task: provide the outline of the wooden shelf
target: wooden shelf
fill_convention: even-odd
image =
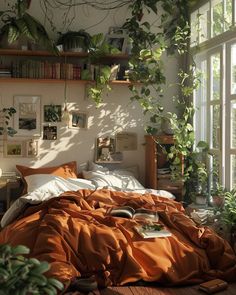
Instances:
[[[167,190],[174,194],[177,198],[177,200],[182,201],[183,195],[183,182],[180,180],[172,180],[170,174],[164,174],[158,173],[158,169],[165,168],[169,168],[170,164],[167,158],[166,153],[162,149],[162,145],[168,150],[174,143],[174,139],[172,135],[161,134],[157,136],[146,135],[145,138],[146,143],[145,146],[145,157],[146,167],[145,171],[146,181],[146,187],[156,189]],[[184,163],[183,160],[184,160],[182,156],[180,156],[180,161],[181,169],[183,170]]]
[[[89,56],[89,53],[85,52],[59,52],[58,56],[52,53],[53,52],[43,51],[21,50],[15,49],[0,49],[0,55],[9,56],[39,56],[44,57],[42,56],[53,57],[73,57],[84,58]],[[128,59],[130,55],[126,54],[120,53],[118,54],[108,54],[101,58],[102,59],[106,58],[107,59]]]
[[[65,80],[63,79],[42,79],[24,78],[2,78],[1,76],[0,80],[0,84],[3,83],[51,83],[60,84],[65,83]],[[113,80],[115,81],[110,81],[110,84],[113,85],[138,85],[141,83],[137,82],[133,82],[122,80]],[[74,80],[70,79],[72,80],[66,80],[66,83],[71,84],[94,84],[95,82],[91,80]]]

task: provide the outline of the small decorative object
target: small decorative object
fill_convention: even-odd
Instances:
[[[29,157],[36,157],[38,154],[38,141],[36,141],[33,139],[32,139],[26,142],[26,156]]]
[[[40,115],[40,96],[35,95],[31,96],[23,95],[16,95],[18,96],[14,96],[14,105],[16,109],[16,113],[14,116],[14,128],[17,132],[17,135],[22,136],[40,136],[40,122],[41,124]]]
[[[122,34],[108,34],[106,38],[108,44],[112,47],[118,50],[123,53],[125,53],[126,52],[127,42],[128,39],[126,35]]]
[[[115,64],[111,66],[111,72],[109,80],[110,78],[110,82],[111,81],[117,80],[118,74],[120,67],[120,65]]]
[[[44,105],[44,122],[61,122],[62,113],[62,109],[61,105],[56,105],[50,104],[52,105]]]
[[[57,138],[57,126],[44,126],[43,129],[43,139],[46,140],[56,140]]]
[[[162,132],[163,132],[168,135],[172,135],[174,134],[174,130],[173,130],[169,119],[167,118],[162,118],[161,127]]]
[[[85,129],[87,128],[88,114],[89,113],[82,111],[78,111],[74,110],[70,112],[69,128],[76,129]]]
[[[24,146],[22,141],[6,141],[4,147],[4,155],[7,157],[22,157],[24,154]]]
[[[122,153],[118,152],[116,152],[115,145],[115,139],[110,137],[98,137],[96,141],[96,145],[95,162],[115,163],[119,163],[121,162],[123,158]]]

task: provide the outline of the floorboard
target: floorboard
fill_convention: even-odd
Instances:
[[[109,287],[105,289],[101,290],[99,295],[199,295],[203,294],[201,295],[207,294],[197,289],[199,288],[197,284],[196,286],[177,288],[173,288],[145,287],[138,286],[120,287]],[[236,283],[232,284],[229,284],[228,288],[226,290],[215,293],[218,295],[236,295]],[[92,292],[91,295],[93,294]]]

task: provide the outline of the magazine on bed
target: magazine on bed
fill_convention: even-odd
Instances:
[[[120,206],[122,207],[117,207],[113,208],[109,211],[109,215],[117,217],[132,218],[149,219],[154,221],[158,221],[159,219],[157,212],[143,208],[141,208],[135,209],[129,206]]]
[[[166,229],[163,225],[159,224],[146,224],[142,225],[138,225],[134,227],[135,231],[139,234],[145,239],[150,238],[154,238],[169,237],[172,235],[171,232]]]

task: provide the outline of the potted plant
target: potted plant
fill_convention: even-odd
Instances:
[[[226,190],[222,185],[217,182],[215,183],[214,183],[212,188],[211,191],[212,205],[218,208],[219,208],[223,207],[225,199],[225,196]]]
[[[53,278],[48,278],[43,274],[50,269],[50,265],[46,262],[41,262],[34,258],[27,258],[23,256],[29,254],[29,249],[26,247],[21,245],[14,247],[3,243],[0,247],[0,295],[9,295],[16,294],[14,295],[22,294],[20,295],[39,294],[47,294],[56,295],[58,290],[63,290],[63,284],[57,280]]]
[[[15,4],[8,10],[0,11],[0,19],[3,25],[0,31],[1,47],[8,47],[9,44],[12,44],[20,40],[24,42],[21,44],[17,44],[18,48],[22,49],[22,45],[28,50],[28,43],[31,42],[34,44],[40,44],[45,48],[54,52],[57,53],[58,51],[54,43],[50,38],[43,25],[37,20],[27,12],[30,4],[30,0],[17,0]]]
[[[59,33],[60,34],[59,38],[57,42],[58,45],[62,45],[64,51],[83,52],[87,52],[90,46],[91,38],[90,34],[88,33],[84,30],[80,30],[78,31],[69,31],[63,34]]]

